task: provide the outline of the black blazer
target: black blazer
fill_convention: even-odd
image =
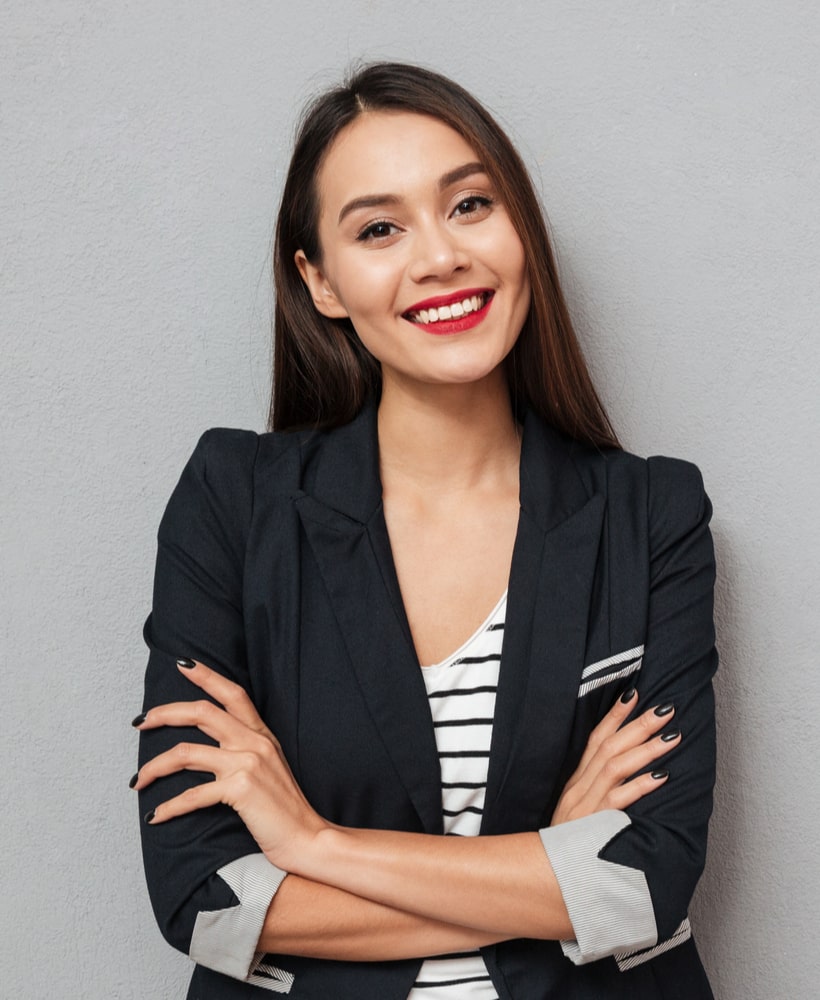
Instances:
[[[685,916],[703,866],[714,776],[714,717],[711,679],[717,664],[712,617],[714,562],[708,525],[711,509],[695,466],[667,458],[640,459],[614,449],[600,452],[569,441],[530,413],[524,428],[520,481],[521,510],[509,584],[508,608],[482,833],[499,834],[544,828],[595,724],[631,680],[639,687],[640,709],[673,700],[683,739],[666,763],[672,777],[665,785],[627,811],[633,822],[606,846],[600,857],[645,872],[661,945],[627,959],[606,958],[576,967],[553,941],[513,940],[482,950],[499,996],[511,1000],[553,998],[711,998]],[[300,785],[319,814],[343,825],[442,833],[438,758],[426,695],[402,604],[382,510],[374,407],[367,407],[352,423],[330,432],[275,434],[213,429],[202,436],[171,498],[160,527],[153,607],[143,631],[150,650],[144,706],[202,696],[173,665],[177,656],[195,657],[243,684],[281,743]],[[151,898],[161,930],[171,943],[187,954],[198,913],[235,906],[239,899],[215,872],[258,848],[234,811],[220,805],[159,826],[142,825],[145,865]],[[367,963],[323,961],[280,955],[267,960],[293,977],[293,998],[405,1000],[421,960]],[[197,965],[189,998],[260,998],[269,992]],[[141,812],[202,779],[183,771],[141,792]],[[182,739],[206,739],[195,730],[150,731],[141,737],[141,763]],[[624,678],[624,652],[643,647],[640,671]]]

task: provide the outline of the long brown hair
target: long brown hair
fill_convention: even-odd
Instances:
[[[276,230],[274,257],[275,294],[273,383],[269,421],[271,431],[303,427],[330,428],[350,421],[368,399],[378,398],[382,382],[378,362],[364,349],[349,319],[329,319],[318,313],[296,266],[295,255],[300,248],[311,263],[322,260],[318,236],[319,200],[316,181],[325,156],[338,133],[366,110],[404,111],[432,116],[453,128],[472,146],[502,200],[525,249],[532,299],[524,326],[506,362],[511,398],[519,416],[528,406],[570,437],[600,447],[618,447],[616,435],[593,385],[567,309],[541,207],[527,171],[513,144],[484,107],[462,87],[437,73],[410,64],[381,62],[364,66],[344,84],[321,95],[308,106],[299,129],[285,185]]]

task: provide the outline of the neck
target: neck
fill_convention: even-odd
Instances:
[[[404,387],[387,380],[384,384],[378,417],[379,450],[383,486],[387,492],[393,484],[442,493],[506,484],[517,488],[520,436],[513,414],[504,373],[499,369],[493,377],[464,385]]]

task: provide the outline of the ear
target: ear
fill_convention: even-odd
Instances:
[[[298,250],[295,255],[295,263],[303,280],[309,291],[317,311],[329,318],[348,318],[348,313],[331,287],[321,268],[309,261],[302,250]]]

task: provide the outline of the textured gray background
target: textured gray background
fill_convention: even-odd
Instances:
[[[526,3],[348,0],[329,2],[5,2],[0,5],[0,272],[2,276],[2,582],[0,714],[3,866],[0,995],[11,998],[127,998],[183,996],[188,961],[167,948],[154,927],[141,873],[135,803],[126,785],[136,759],[129,719],[138,711],[145,653],[139,632],[149,604],[157,521],[199,432],[212,425],[263,427],[267,397],[270,236],[296,108],[358,56],[419,60],[450,74],[486,101],[518,141],[544,193],[572,305],[606,401],[630,450],[681,455],[699,462],[713,499],[720,570],[718,605],[722,670],[718,684],[721,768],[709,863],[692,915],[719,998],[815,997],[818,978],[818,697],[817,642],[820,479],[817,460],[820,275],[818,7],[812,0],[689,2],[554,0]]]

